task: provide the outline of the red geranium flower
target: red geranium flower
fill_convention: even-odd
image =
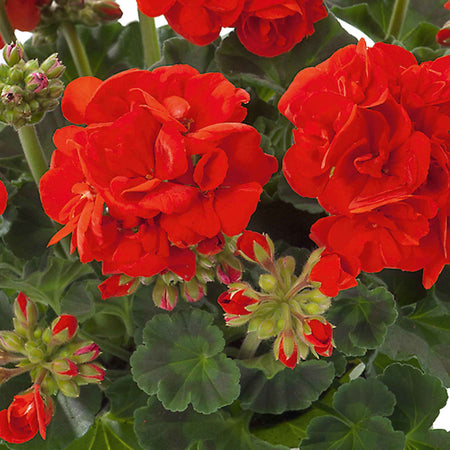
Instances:
[[[304,38],[314,33],[314,23],[328,16],[322,0],[247,0],[243,10],[235,24],[238,37],[244,46],[251,52],[264,57],[272,57],[287,52]]]
[[[333,348],[332,341],[332,329],[331,325],[327,322],[323,323],[322,321],[315,319],[311,319],[306,321],[311,330],[310,334],[303,334],[306,341],[313,345],[316,352],[320,355],[329,357],[332,353]]]
[[[164,14],[168,22],[172,29],[196,45],[206,45],[213,41],[218,37],[222,27],[232,26],[238,17],[244,5],[244,0],[199,0],[191,2],[187,2],[182,0],[160,0],[156,2],[153,0],[137,0],[139,10],[148,16],[155,17]]]
[[[22,443],[30,440],[39,432],[42,438],[46,439],[46,427],[51,421],[53,410],[51,399],[49,399],[47,405],[43,400],[39,391],[39,386],[35,384],[32,391],[15,396],[13,401],[7,409],[0,411],[0,438],[10,443]]]
[[[96,259],[103,262],[103,272],[107,274],[125,274],[131,277],[149,277],[168,269],[188,281],[195,273],[195,256],[191,247],[200,244],[202,253],[220,251],[220,243],[214,243],[222,233],[230,236],[242,233],[256,207],[263,187],[277,167],[276,159],[263,153],[259,146],[260,136],[254,128],[240,123],[247,113],[240,103],[248,101],[248,93],[236,88],[219,73],[200,74],[189,66],[161,67],[153,71],[131,70],[114,76],[104,82],[92,77],[79,78],[67,86],[62,104],[64,115],[75,123],[86,123],[87,127],[67,127],[57,131],[53,139],[57,147],[53,155],[50,170],[42,177],[40,185],[41,198],[47,215],[65,226],[51,239],[51,245],[72,232],[72,251],[77,247],[82,263]]]

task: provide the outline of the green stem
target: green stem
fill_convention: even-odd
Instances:
[[[240,359],[248,359],[252,358],[255,354],[261,341],[258,337],[256,332],[249,332],[245,338],[241,346],[238,357]]]
[[[408,8],[409,4],[409,0],[396,0],[393,9],[388,28],[386,35],[386,39],[392,36],[397,39],[399,39],[404,21]]]
[[[79,76],[91,76],[93,75],[92,71],[86,51],[85,47],[81,41],[74,24],[69,22],[64,22],[60,24],[60,28],[69,47],[70,51],[78,72]]]
[[[39,182],[41,177],[48,169],[46,161],[36,131],[34,127],[26,125],[18,129],[18,135],[29,167],[33,176],[35,182],[39,187]]]
[[[131,355],[128,351],[110,342],[106,339],[103,339],[93,335],[83,330],[78,333],[81,338],[94,341],[101,349],[101,350],[109,353],[115,356],[124,361],[128,362]]]
[[[141,32],[144,53],[144,57],[145,67],[148,68],[161,59],[161,56],[158,38],[157,30],[155,24],[154,18],[145,15],[139,11],[139,20]]]
[[[16,41],[17,40],[15,35],[14,30],[11,25],[5,9],[5,4],[4,0],[0,0],[0,34],[5,44],[8,44]]]

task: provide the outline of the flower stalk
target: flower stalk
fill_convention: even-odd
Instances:
[[[396,0],[393,9],[388,28],[386,35],[386,39],[392,36],[397,39],[399,39],[402,29],[403,25],[409,5],[409,0]]]
[[[239,359],[249,359],[255,356],[257,350],[261,341],[258,336],[257,332],[249,332],[246,336],[243,341],[238,355]]]
[[[60,28],[68,45],[73,59],[78,72],[79,76],[92,76],[93,74],[85,48],[77,32],[75,25],[73,23],[65,22],[60,24]]]
[[[143,47],[144,51],[144,57],[145,67],[148,68],[161,59],[161,56],[157,31],[156,28],[154,18],[147,16],[139,11],[139,20],[142,38]]]

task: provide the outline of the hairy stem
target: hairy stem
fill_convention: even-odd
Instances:
[[[409,4],[409,0],[396,0],[393,9],[388,28],[386,35],[386,38],[392,36],[397,39],[399,39],[404,21],[408,8]]]
[[[158,36],[155,24],[154,18],[149,17],[145,15],[139,11],[139,20],[141,32],[143,46],[144,52],[144,57],[145,67],[149,67],[161,59],[160,49],[159,45]]]
[[[79,76],[91,76],[93,75],[92,71],[86,51],[85,47],[81,41],[74,24],[69,22],[65,22],[60,24],[60,28],[69,47],[70,51],[78,72]]]
[[[240,359],[248,359],[252,358],[255,354],[261,341],[258,337],[256,332],[249,332],[246,336],[241,346],[238,357]]]

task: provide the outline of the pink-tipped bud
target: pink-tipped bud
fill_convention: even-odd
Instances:
[[[74,351],[73,355],[78,363],[84,363],[92,361],[97,358],[100,352],[100,348],[93,342],[89,343],[83,343],[78,349]]]
[[[78,323],[76,317],[72,315],[62,315],[53,321],[51,328],[52,332],[52,340],[59,344],[66,342],[72,338],[76,334],[78,327]]]
[[[100,382],[104,379],[105,373],[104,368],[97,364],[88,363],[80,366],[79,369],[79,376],[86,381],[90,383],[95,382]]]
[[[217,277],[220,282],[226,285],[230,285],[230,284],[241,280],[242,273],[239,269],[235,269],[235,268],[225,263],[222,263],[217,267],[216,272]]]
[[[53,361],[51,367],[52,372],[57,376],[63,379],[69,379],[78,375],[79,372],[77,364],[72,361],[68,359],[64,358],[65,359],[58,359]]]
[[[16,42],[18,43],[12,43],[8,45],[5,46],[3,50],[3,57],[6,63],[11,67],[18,63],[23,57],[24,55],[24,49],[21,43]]]
[[[40,69],[44,72],[49,79],[53,79],[61,77],[65,70],[65,66],[60,61],[56,53],[50,56],[40,65]]]
[[[27,76],[26,81],[26,88],[34,93],[38,93],[40,92],[48,86],[48,79],[46,75],[42,72],[34,72]]]
[[[21,291],[15,300],[14,305],[14,313],[15,317],[19,323],[22,327],[27,328],[33,327],[36,323],[38,318],[38,311],[36,305],[23,293]]]
[[[99,0],[94,2],[92,6],[94,11],[98,14],[101,19],[105,21],[114,21],[119,19],[122,17],[123,13],[120,7],[117,3],[113,1],[103,0]]]

